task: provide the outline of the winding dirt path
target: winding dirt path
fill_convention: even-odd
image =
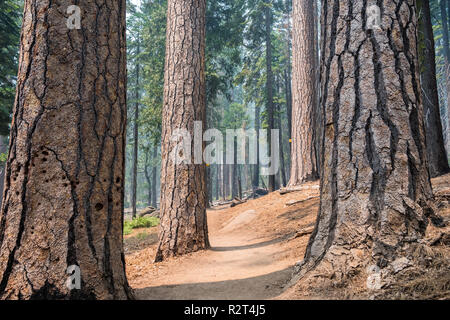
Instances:
[[[127,274],[131,285],[135,290],[139,299],[274,299],[283,292],[285,284],[290,280],[293,266],[303,255],[308,236],[295,237],[296,231],[303,227],[309,227],[313,224],[317,207],[317,200],[313,199],[296,206],[286,206],[286,201],[305,198],[318,192],[315,188],[308,192],[299,192],[283,196],[276,193],[251,201],[233,208],[219,208],[208,211],[208,219],[211,249],[168,260],[157,264],[151,263],[154,257],[156,240],[156,228],[150,232],[150,243],[143,249],[133,251],[128,248],[127,257]]]

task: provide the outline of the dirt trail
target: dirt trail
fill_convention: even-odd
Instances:
[[[302,257],[308,236],[295,238],[296,231],[313,223],[317,207],[317,199],[309,200],[299,206],[288,207],[284,204],[291,199],[302,199],[318,192],[315,186],[310,191],[281,196],[277,192],[232,208],[220,208],[208,211],[208,219],[211,249],[166,261],[158,264],[149,263],[154,257],[156,238],[156,230],[150,231],[151,244],[143,249],[135,250],[128,248],[127,261],[127,272],[130,283],[140,299],[268,299],[275,298],[283,292],[285,284],[290,280],[293,265]]]
[[[290,299],[332,298],[329,291],[319,292],[307,292],[294,286],[287,290],[283,287],[290,279],[293,265],[303,258],[309,235],[297,236],[299,230],[311,229],[316,219],[319,201],[318,196],[319,192],[317,183],[306,184],[305,190],[284,195],[275,192],[255,200],[249,201],[233,208],[219,207],[208,211],[208,221],[211,249],[168,260],[157,264],[153,263],[155,255],[157,239],[157,228],[141,229],[134,230],[132,234],[125,237],[125,249],[128,279],[139,299]],[[450,229],[450,175],[433,179],[433,187],[440,204],[439,211],[449,226],[443,229],[430,226],[427,230],[427,239],[432,239]],[[292,205],[286,205],[296,200],[308,200]]]

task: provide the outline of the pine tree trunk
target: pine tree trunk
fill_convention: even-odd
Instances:
[[[426,146],[430,173],[431,177],[435,177],[447,173],[449,168],[443,137],[439,106],[439,101],[436,77],[435,50],[434,38],[429,4],[428,0],[417,0],[417,11],[419,14],[419,59],[421,79],[421,89],[424,112],[424,119],[426,138]]]
[[[260,134],[259,136],[260,124],[260,110],[258,106],[255,106],[255,123],[256,139],[257,143],[256,150],[256,164],[253,165],[254,169],[252,179],[252,186],[253,190],[255,190],[260,187],[259,186],[260,166],[259,167],[260,155],[259,140]]]
[[[150,173],[148,169],[149,163],[149,156],[150,150],[148,150],[145,154],[145,160],[144,173],[148,186],[148,195],[147,197],[148,205],[152,205],[152,184],[151,177]]]
[[[301,268],[301,274],[315,268],[309,275],[329,275],[335,282],[355,276],[371,276],[375,273],[379,274],[381,283],[390,282],[389,277],[394,275],[393,262],[400,258],[402,262],[413,264],[415,258],[413,252],[424,234],[428,221],[427,216],[433,215],[431,183],[428,174],[418,68],[416,40],[415,0],[399,0],[397,5],[391,0],[378,1],[382,14],[381,29],[367,30],[366,1],[343,1],[328,0],[323,2],[322,21],[322,55],[321,76],[322,92],[321,105],[324,111],[325,137],[322,151],[321,200],[315,230],[311,236]]]
[[[278,140],[280,151],[280,185],[281,183],[283,187],[285,187],[287,182],[286,177],[285,167],[284,150],[282,128],[282,124],[281,117],[280,108],[279,104],[276,104],[277,118],[277,124],[279,131],[279,142]]]
[[[4,194],[3,193],[5,176],[5,164],[1,164],[0,167],[0,195]],[[7,139],[3,136],[0,136],[0,154],[5,153],[7,150],[7,145],[5,141]],[[0,198],[0,205],[1,207],[2,200],[1,195]]]
[[[237,155],[237,140],[236,136],[233,140],[234,150],[234,164],[230,167],[232,167],[232,174],[231,181],[232,193],[232,197],[233,199],[237,197],[238,195],[238,174]]]
[[[440,0],[440,6],[442,26],[443,42],[445,62],[445,74],[446,78],[447,98],[447,156],[450,157],[450,97],[450,58],[449,35],[449,23],[447,13],[447,8],[448,0]]]
[[[106,1],[101,8],[93,1],[86,0],[79,4],[82,15],[81,29],[68,30],[63,14],[67,8],[67,4],[25,0],[17,91],[10,136],[10,146],[6,169],[5,187],[0,222],[0,295],[2,299],[125,299],[133,297],[126,280],[122,240],[124,185],[124,155],[126,120],[126,54],[125,31],[125,1]],[[66,285],[69,275],[65,273],[71,265],[79,266],[81,274],[81,288],[69,290]]]
[[[155,261],[161,261],[169,257],[188,253],[209,247],[206,213],[206,209],[208,198],[206,180],[206,164],[194,164],[194,143],[191,144],[191,164],[176,164],[170,153],[178,144],[171,139],[174,129],[185,129],[194,137],[194,121],[202,121],[204,129],[206,112],[205,85],[205,0],[194,1],[182,0],[168,0],[164,100],[162,123],[161,206],[161,221],[158,247]]]
[[[154,208],[157,208],[157,165],[155,164],[152,168],[152,177],[151,190],[152,196],[151,203]],[[158,150],[157,146],[154,146],[153,149],[153,162],[155,163],[156,160],[158,156]]]
[[[291,57],[291,47],[292,35],[290,11],[286,11],[286,19],[288,38],[286,42],[286,52],[287,50],[286,59],[287,57],[286,65],[286,69],[284,70],[284,74],[285,94],[287,110],[288,130],[288,141],[291,141],[292,133],[292,95],[291,64],[292,66]],[[293,0],[288,0],[290,1],[285,1],[285,7],[288,8],[289,4],[288,2]]]
[[[318,179],[315,145],[314,140],[315,123],[316,95],[316,65],[314,31],[314,8],[312,0],[293,0],[293,73],[292,83],[293,91],[292,96],[293,100],[292,111],[292,132],[291,155],[291,165],[289,186],[296,186],[308,181]]]
[[[268,130],[268,152],[272,152],[272,148],[271,129],[274,129],[274,113],[273,90],[273,84],[272,61],[272,44],[271,40],[272,22],[272,9],[268,4],[265,9],[265,25],[266,47],[266,91],[267,99],[266,106]],[[268,175],[268,188],[269,192],[275,191],[275,174],[270,174],[272,175]]]
[[[135,218],[136,216],[137,187],[137,178],[138,156],[139,138],[138,131],[139,105],[139,84],[140,86],[139,79],[139,74],[140,68],[139,63],[136,63],[136,78],[135,97],[136,101],[135,102],[135,106],[133,124],[133,141],[134,139],[132,162],[132,180],[131,185],[132,189],[131,193],[132,193],[131,201],[132,207],[132,217]],[[137,52],[136,54],[139,55],[140,53],[140,47],[138,43]],[[138,34],[138,41],[140,41]]]

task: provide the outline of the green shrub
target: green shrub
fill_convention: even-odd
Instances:
[[[125,221],[124,224],[124,234],[126,235],[131,233],[132,229],[145,228],[153,227],[158,225],[160,221],[159,218],[155,217],[139,217],[137,218],[136,218],[131,221]]]
[[[126,221],[124,224],[124,226],[123,231],[124,235],[128,235],[131,234],[132,230],[132,229],[129,224],[128,225]]]

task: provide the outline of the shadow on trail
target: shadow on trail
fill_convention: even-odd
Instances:
[[[290,267],[289,268],[263,275],[244,279],[220,281],[216,282],[193,283],[174,285],[168,285],[135,289],[135,292],[138,299],[153,300],[174,300],[172,299],[185,300],[189,299],[198,300],[218,300],[222,299],[231,300],[269,299],[277,296],[283,292],[283,287],[290,279],[294,268]]]
[[[282,237],[277,238],[270,240],[269,240],[262,242],[248,245],[236,246],[230,246],[224,247],[212,246],[209,250],[216,251],[229,251],[242,250],[258,248],[278,243],[283,241],[287,239],[287,235]]]

